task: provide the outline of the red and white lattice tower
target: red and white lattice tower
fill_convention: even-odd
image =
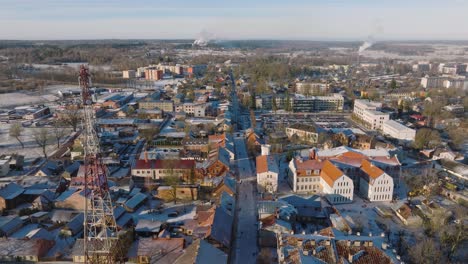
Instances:
[[[86,263],[113,263],[117,262],[113,258],[117,240],[117,230],[107,178],[108,171],[102,160],[100,149],[99,141],[96,130],[95,117],[90,90],[90,76],[87,68],[83,64],[80,68],[79,81],[82,94],[82,100],[84,111],[84,117],[83,121],[85,142],[84,143],[85,191],[86,198],[85,205],[84,230],[84,251]]]

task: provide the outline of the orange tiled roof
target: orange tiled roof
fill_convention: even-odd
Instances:
[[[268,171],[268,156],[264,155],[260,156],[257,156],[256,160],[257,172],[258,173],[263,173]]]
[[[208,138],[209,142],[212,143],[216,143],[220,146],[225,147],[225,142],[226,140],[224,132],[223,134],[217,135],[209,135]]]
[[[326,181],[329,186],[333,186],[334,182],[343,175],[344,175],[342,171],[339,169],[332,163],[328,160],[327,160],[323,162],[323,165],[322,170],[320,176]]]
[[[367,160],[363,160],[361,166],[361,170],[365,172],[370,178],[375,179],[382,175],[384,172],[379,168]]]

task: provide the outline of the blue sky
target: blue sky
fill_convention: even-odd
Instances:
[[[214,38],[223,39],[293,39],[316,40],[363,40],[370,36],[376,40],[401,39],[468,39],[468,0],[328,0],[227,0],[185,0],[140,0],[134,1],[110,0],[0,0],[0,39],[86,39],[131,38],[163,39],[172,38],[197,38],[203,31]]]

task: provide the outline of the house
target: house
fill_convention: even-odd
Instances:
[[[24,201],[23,200],[21,196],[21,194],[25,191],[24,188],[17,184],[12,182],[7,184],[0,187],[0,210],[10,210],[15,208],[20,204]]]
[[[289,166],[290,171],[289,178],[289,183],[294,193],[295,192],[320,192],[320,172],[322,168],[322,162],[312,159],[308,160],[304,160],[301,158],[295,158],[290,161]]]
[[[198,205],[196,208],[196,216],[192,219],[185,220],[183,227],[185,234],[190,235],[195,238],[203,239],[207,237],[211,232],[211,227],[213,223],[216,206],[207,205]]]
[[[301,222],[326,221],[326,216],[323,210],[321,201],[321,197],[317,195],[307,196],[300,196],[295,194],[285,195],[286,196],[279,197],[279,201],[285,202],[295,208],[295,211],[289,211],[290,215],[295,215],[295,219],[291,219],[287,221],[295,220]]]
[[[132,169],[132,175],[136,177],[145,178],[149,178],[154,180],[158,180],[170,176],[175,176],[179,177],[184,180],[188,181],[192,175],[193,171],[195,167],[195,160],[169,160],[171,159],[161,160],[162,159],[152,160],[144,159],[142,160],[137,160],[135,165]]]
[[[234,219],[233,212],[229,211],[227,208],[220,206],[215,211],[213,223],[211,227],[211,231],[208,240],[218,248],[225,249],[230,247],[232,231],[232,227]]]
[[[396,155],[391,156],[389,150],[383,149],[356,149],[344,146],[330,149],[323,149],[316,151],[314,150],[314,155],[316,159],[323,160],[329,160],[349,177],[353,180],[354,184],[355,192],[359,192],[360,182],[364,173],[361,169],[361,165],[363,160],[369,161],[389,175],[393,178],[394,190],[398,188],[401,175],[401,164]]]
[[[174,197],[179,201],[193,201],[198,200],[198,195],[199,189],[198,185],[193,185],[183,184],[185,185],[169,186],[159,186],[157,190],[157,194],[156,197],[164,201],[173,201]]]
[[[4,236],[8,237],[9,236],[20,229],[24,224],[23,220],[21,220],[21,218],[17,216],[12,215],[10,216],[1,216],[0,219],[0,236]]]
[[[34,213],[29,216],[31,223],[41,223],[46,221],[50,219],[49,212],[41,211]]]
[[[422,220],[418,215],[414,214],[413,210],[410,208],[408,204],[400,202],[397,202],[392,208],[396,216],[406,225],[417,225],[422,224]]]
[[[84,240],[80,238],[78,240],[77,238],[72,248],[72,250],[70,256],[72,257],[73,263],[85,263],[84,244]],[[108,259],[101,259],[103,263],[104,262],[108,262]],[[91,241],[87,243],[92,243],[92,241]],[[99,264],[101,262],[100,260]]]
[[[51,161],[47,161],[35,174],[35,176],[46,177],[52,176],[56,176],[60,174],[63,170],[63,168],[61,164],[58,163],[60,162]]]
[[[203,162],[196,165],[195,175],[197,179],[204,180],[202,179],[208,178],[219,177],[225,175],[229,171],[230,165],[230,156],[226,149],[222,147],[216,147],[215,149],[211,150],[208,154],[207,160]]]
[[[66,179],[70,179],[73,177],[77,176],[78,171],[81,163],[77,161],[75,161],[70,165],[66,167],[62,174],[62,177]]]
[[[232,196],[234,196],[236,193],[236,181],[234,178],[228,177],[224,177],[223,181],[218,185],[216,187],[212,192],[212,196],[215,197],[220,197],[223,192],[225,192]]]
[[[136,194],[125,202],[123,206],[128,212],[133,212],[141,206],[147,199],[147,195],[142,193],[138,193]]]
[[[148,237],[148,236],[152,236],[159,233],[161,230],[161,226],[163,223],[159,221],[147,219],[139,219],[137,224],[135,228],[135,231],[138,235]]]
[[[85,208],[85,201],[87,201],[89,207],[90,205],[91,207],[90,201],[86,199],[85,194],[85,190],[77,189],[73,188],[69,188],[69,189],[60,194],[55,200],[54,204],[55,208],[63,209],[67,209],[78,210],[83,211]]]
[[[328,201],[334,204],[340,203],[353,202],[353,194],[354,188],[353,181],[332,163],[327,160],[323,162],[322,169],[320,175],[320,185],[321,183],[323,193],[325,193]]]
[[[8,159],[4,158],[0,159],[0,177],[7,176],[10,170],[10,159]]]
[[[2,238],[0,241],[0,262],[4,263],[7,262],[39,262],[55,244],[55,241],[51,240],[41,239],[22,239],[6,238]]]
[[[195,239],[193,243],[184,250],[184,254],[177,259],[173,264],[184,264],[188,263],[195,264],[203,264],[207,263],[226,264],[228,260],[228,257],[226,253],[220,250],[209,243],[203,239]]]
[[[375,137],[364,134],[356,134],[358,135],[354,135],[353,139],[350,141],[349,146],[353,148],[365,150],[366,149],[374,149],[376,144],[377,139],[376,141]]]
[[[137,251],[136,258],[136,263],[147,264],[151,263],[170,264],[174,263],[183,253],[183,251],[185,244],[185,238],[159,238],[155,239],[151,238],[141,238],[135,242]]]
[[[61,229],[60,233],[67,236],[74,236],[78,234],[83,230],[84,214],[85,213],[80,213],[77,215]]]
[[[53,207],[55,195],[55,193],[49,190],[46,190],[40,194],[33,200],[32,204],[33,208],[35,208],[39,210],[49,210]]]
[[[393,198],[393,178],[372,163],[367,160],[363,160],[361,165],[361,169],[364,173],[360,182],[359,190],[362,195],[370,201],[391,201]]]
[[[310,144],[317,143],[318,139],[318,134],[317,130],[315,126],[311,125],[296,123],[286,128],[286,133],[289,140],[305,142]]]
[[[270,155],[260,155],[262,156],[257,156],[256,160],[257,178],[257,183],[259,188],[259,192],[268,192],[272,193],[277,191],[278,186],[279,168],[277,163],[274,157]]]

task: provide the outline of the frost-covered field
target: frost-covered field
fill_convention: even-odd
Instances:
[[[34,139],[34,133],[38,133],[37,132],[39,128],[27,127],[23,128],[22,136],[21,134],[20,138],[24,144],[24,148],[22,148],[18,141],[14,138],[9,135],[9,131],[11,124],[3,124],[3,122],[0,126],[0,154],[9,154],[16,153],[22,155],[24,155],[26,159],[30,158],[43,157],[42,149],[37,144]],[[52,137],[48,146],[47,147],[47,153],[50,154],[58,147]],[[66,137],[61,140],[64,141]],[[51,137],[53,136],[51,132]]]

